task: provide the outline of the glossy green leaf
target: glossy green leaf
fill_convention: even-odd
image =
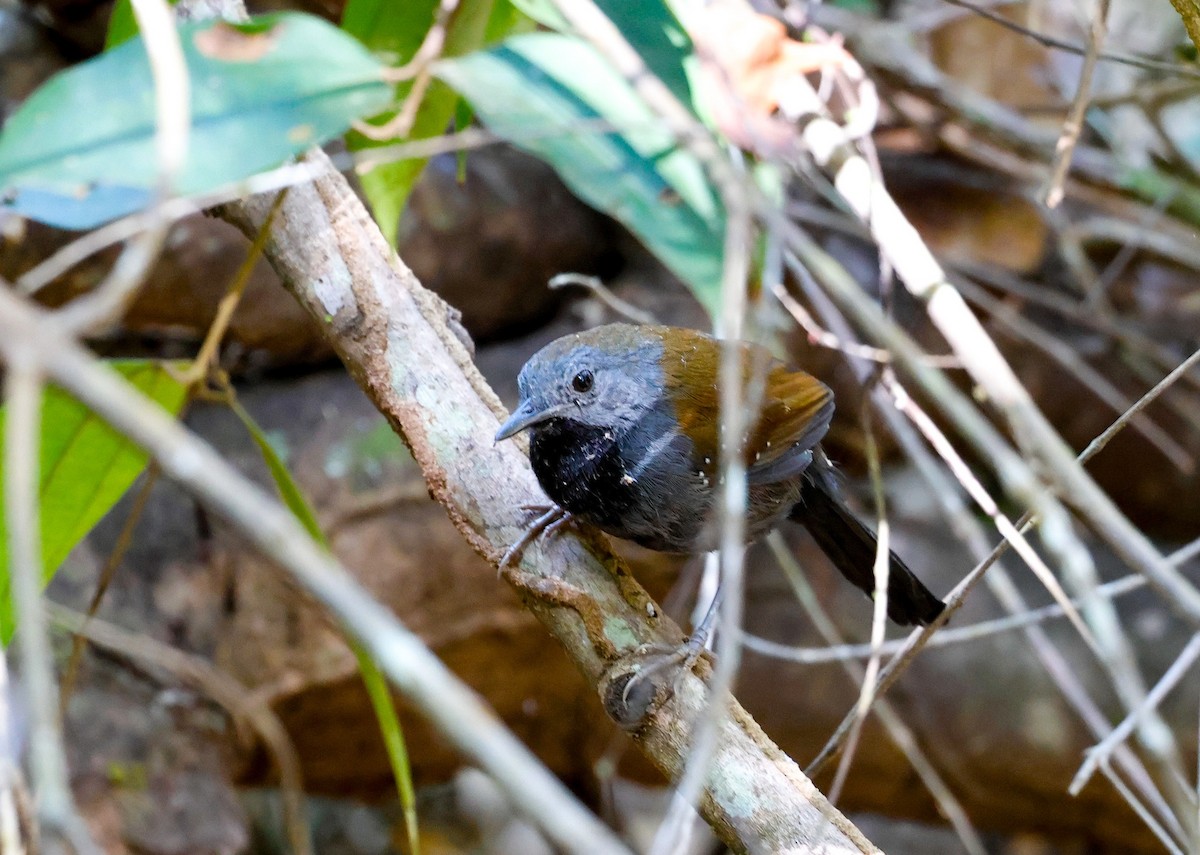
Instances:
[[[646,64],[672,91],[679,100],[686,105],[692,104],[687,68],[694,60],[694,52],[690,37],[673,10],[664,0],[639,0],[635,3],[624,0],[596,0],[596,5],[613,23]],[[574,29],[561,14],[553,0],[513,0],[514,4],[526,15],[540,24],[561,34],[574,35]]]
[[[112,8],[106,33],[105,48],[107,50],[122,44],[138,35],[139,29],[132,6],[131,0],[116,0]],[[169,5],[174,6],[178,3],[178,0],[168,0]]]
[[[86,408],[57,387],[48,387],[42,403],[38,487],[44,572],[43,581],[47,583],[69,553],[121,498],[148,463],[147,455]],[[186,400],[186,390],[162,363],[140,360],[117,361],[111,364],[128,382],[171,414],[177,415]],[[7,645],[15,626],[9,579],[6,521],[0,498],[0,643]],[[5,412],[0,408],[0,436],[4,436]]]
[[[392,101],[392,89],[383,79],[384,66],[353,38],[314,16],[294,13],[261,17],[238,27],[218,22],[185,23],[179,27],[190,79],[193,120],[187,161],[173,188],[180,194],[197,193],[248,177],[345,131],[354,119],[373,114]],[[142,39],[138,37],[54,76],[27,100],[0,132],[0,207],[66,227],[81,229],[136,210],[148,202],[158,180],[153,83]]]
[[[132,6],[131,0],[116,0],[113,6],[106,32],[105,45],[105,50],[111,49],[133,38],[138,34],[139,30]]]
[[[616,71],[586,43],[574,37],[547,33],[517,36],[490,50],[439,63],[438,74],[467,97],[480,119],[493,131],[551,164],[576,195],[622,222],[692,289],[709,310],[715,312],[719,302],[725,215],[719,201],[696,158],[676,145],[669,131]]]
[[[229,405],[256,444],[284,503],[313,539],[327,551],[331,548],[317,519],[315,512],[293,477],[282,457],[270,440],[266,433],[240,404],[235,400]]]
[[[638,0],[637,4],[623,0],[601,0],[598,4],[650,69],[684,105],[692,105],[692,99],[686,67],[695,58],[690,38],[675,15],[663,0]]]
[[[396,782],[405,819],[410,853],[417,855],[419,846],[415,790],[413,786],[409,758],[394,700],[385,676],[366,650],[351,638],[347,640],[355,656],[377,718]],[[311,505],[266,433],[237,401],[233,399],[231,407],[255,442],[285,504],[314,540],[328,551],[330,547]]]
[[[370,48],[382,53],[393,64],[400,66],[410,61],[433,24],[440,3],[436,0],[396,3],[391,0],[348,0],[342,26]],[[376,221],[389,241],[394,243],[397,237],[400,217],[413,187],[427,164],[427,158],[411,158],[382,164],[361,175],[360,181]],[[462,0],[448,22],[442,56],[452,57],[467,54],[483,46],[491,33],[500,38],[508,33],[504,26],[517,26],[518,16],[497,14],[497,6],[504,0]],[[426,139],[445,133],[456,112],[459,96],[454,90],[440,81],[434,79],[424,95],[405,140]],[[347,135],[347,146],[353,151],[392,144],[398,140],[373,140],[354,132]],[[394,110],[372,118],[371,124],[382,126],[397,115]],[[411,83],[397,87],[396,102],[401,104],[410,91]]]
[[[524,14],[544,27],[559,33],[572,33],[572,28],[552,0],[512,0],[513,4]]]

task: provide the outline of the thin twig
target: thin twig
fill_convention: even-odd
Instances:
[[[998,323],[1008,328],[1014,336],[1024,340],[1059,363],[1102,402],[1120,415],[1129,411],[1133,402],[1106,377],[1094,368],[1066,343],[1020,315],[1012,306],[993,297],[971,281],[956,281],[955,284],[971,302],[987,311]],[[1140,434],[1183,474],[1191,474],[1195,465],[1191,454],[1163,428],[1144,414],[1134,413],[1131,427]]]
[[[911,730],[904,722],[899,713],[888,700],[880,699],[872,705],[893,742],[902,752],[958,835],[968,853],[980,855],[986,851],[965,810],[923,750]],[[776,561],[783,570],[798,600],[826,642],[833,645],[840,645],[842,640],[833,623],[822,608],[820,602],[793,554],[777,530],[768,536],[767,543]],[[852,682],[860,686],[872,683],[863,668],[847,661],[843,665]]]
[[[1128,804],[1168,851],[1172,855],[1185,855],[1185,851],[1177,841],[1151,813],[1146,805],[1142,801],[1108,765],[1104,764],[1101,768],[1105,775]]]
[[[133,534],[142,517],[152,491],[157,482],[159,471],[157,465],[152,463],[147,469],[143,480],[134,499],[128,515],[99,575],[86,612],[89,617],[94,616],[120,565],[132,541]],[[71,651],[64,669],[60,689],[60,712],[65,720],[87,641],[85,634],[79,633],[72,638]]]
[[[655,324],[657,321],[655,317],[619,297],[597,277],[576,273],[560,273],[550,278],[547,285],[551,289],[561,289],[568,286],[578,286],[584,288],[615,313],[637,324]]]
[[[1200,350],[1197,350],[1174,369],[1099,435],[1093,439],[1080,455],[1081,462],[1088,460],[1098,453],[1125,427],[1155,399],[1200,362]]]
[[[930,638],[925,647],[935,648],[976,641],[1064,617],[1065,613],[1062,604],[1054,603],[1042,607],[1023,610],[1015,614],[966,625],[943,629]],[[838,647],[797,647],[776,642],[744,632],[743,641],[745,647],[759,654],[786,661],[809,665],[869,658],[875,648],[869,643],[848,644]],[[1132,574],[1099,586],[1097,594],[1110,598],[1116,598],[1145,587],[1145,577]],[[894,654],[903,650],[909,643],[908,639],[896,639],[884,642],[880,649],[883,654]],[[1077,598],[1072,598],[1071,602],[1077,609],[1082,602]]]
[[[1073,796],[1077,796],[1101,764],[1106,764],[1113,751],[1132,734],[1146,716],[1158,707],[1166,696],[1176,685],[1200,655],[1200,632],[1192,637],[1139,706],[1135,709],[1103,740],[1086,752],[1087,758],[1077,772],[1068,788],[1068,792]]]
[[[847,342],[820,327],[803,305],[790,294],[781,282],[777,282],[772,288],[772,293],[804,331],[810,342],[825,348],[843,353],[849,356],[885,365],[892,363],[892,355],[884,349],[857,343]],[[961,368],[961,362],[954,355],[931,355],[925,358],[928,365],[944,368]]]
[[[1107,30],[1107,19],[1111,0],[1095,0],[1095,7],[1092,17],[1087,45],[1074,99],[1063,124],[1049,178],[1042,192],[1044,203],[1050,208],[1057,208],[1063,197],[1063,183],[1070,168],[1072,156],[1083,128],[1085,116],[1090,96],[1092,79]]]
[[[441,55],[445,47],[447,32],[450,21],[458,7],[460,0],[440,0],[435,17],[421,44],[409,62],[398,68],[388,70],[384,77],[391,82],[397,83],[409,80],[413,81],[400,111],[383,125],[376,126],[364,121],[355,122],[353,126],[356,131],[369,139],[380,141],[403,138],[410,133],[425,95],[432,80],[432,65]]]
[[[855,711],[856,717],[848,735],[845,748],[827,794],[832,803],[837,803],[848,775],[859,737],[874,698],[875,685],[880,666],[887,619],[888,583],[890,568],[890,529],[887,517],[878,449],[869,410],[864,406],[862,413],[862,424],[865,441],[865,451],[873,490],[877,522],[877,538],[873,568],[874,584],[870,644],[871,652],[866,667],[857,678],[860,685]]]
[[[992,521],[1003,538],[1008,541],[1059,605],[1089,647],[1099,655],[1100,653],[1095,637],[1071,603],[1068,596],[1053,574],[1015,524],[1005,515],[946,436],[900,384],[892,379],[887,382],[887,389],[892,395],[896,405],[918,429],[975,503]]]
[[[248,250],[218,306],[211,324],[193,362],[181,381],[190,387],[201,384],[218,363],[218,351],[255,268],[260,260],[263,249],[270,235],[271,226],[289,190],[285,188],[276,194],[263,224]]]
[[[41,851],[35,834],[37,829],[29,820],[29,797],[17,759],[17,754],[9,748],[17,745],[12,729],[12,693],[10,689],[6,655],[0,654],[0,853],[19,855]]]
[[[970,11],[976,15],[1029,38],[1046,47],[1082,56],[1086,55],[1092,44],[1078,45],[1035,30],[1015,22],[983,6],[967,0],[942,0],[947,4],[959,7]],[[1191,78],[1200,78],[1200,71],[1183,64],[1166,62],[1148,57],[1114,52],[1098,51],[1096,57],[1101,61],[1123,64],[1142,69]]]

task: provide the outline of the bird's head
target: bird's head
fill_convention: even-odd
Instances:
[[[557,339],[533,355],[521,370],[518,380],[520,399],[518,406],[496,434],[497,441],[511,437],[525,430],[559,419],[569,420],[592,427],[610,428],[619,433],[636,422],[657,405],[664,392],[661,328],[626,324],[611,324]]]

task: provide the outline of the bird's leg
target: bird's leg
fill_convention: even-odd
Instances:
[[[653,675],[676,665],[681,666],[671,688],[673,694],[676,685],[692,668],[702,655],[708,644],[716,618],[720,611],[723,589],[719,586],[703,618],[683,644],[676,647],[660,646],[649,651],[650,662],[629,680],[622,692],[622,700],[628,703],[631,691],[639,682]]]
[[[505,552],[498,563],[498,573],[502,573],[508,566],[516,561],[530,544],[543,537],[553,536],[557,531],[573,520],[573,515],[558,505],[552,503],[521,505],[522,510],[537,514],[536,518],[529,523],[523,533]]]

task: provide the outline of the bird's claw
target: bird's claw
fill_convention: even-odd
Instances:
[[[644,655],[649,661],[630,678],[622,689],[622,702],[628,705],[632,692],[638,684],[654,675],[679,665],[679,667],[669,689],[672,696],[679,683],[692,669],[706,649],[707,633],[693,633],[682,645],[674,646],[660,644],[651,646],[644,651]]]
[[[540,538],[553,536],[560,529],[574,520],[572,514],[556,504],[528,504],[520,506],[523,511],[537,514],[536,518],[529,523],[520,537],[505,551],[497,565],[497,573],[502,573],[508,567],[516,562],[528,546]]]

